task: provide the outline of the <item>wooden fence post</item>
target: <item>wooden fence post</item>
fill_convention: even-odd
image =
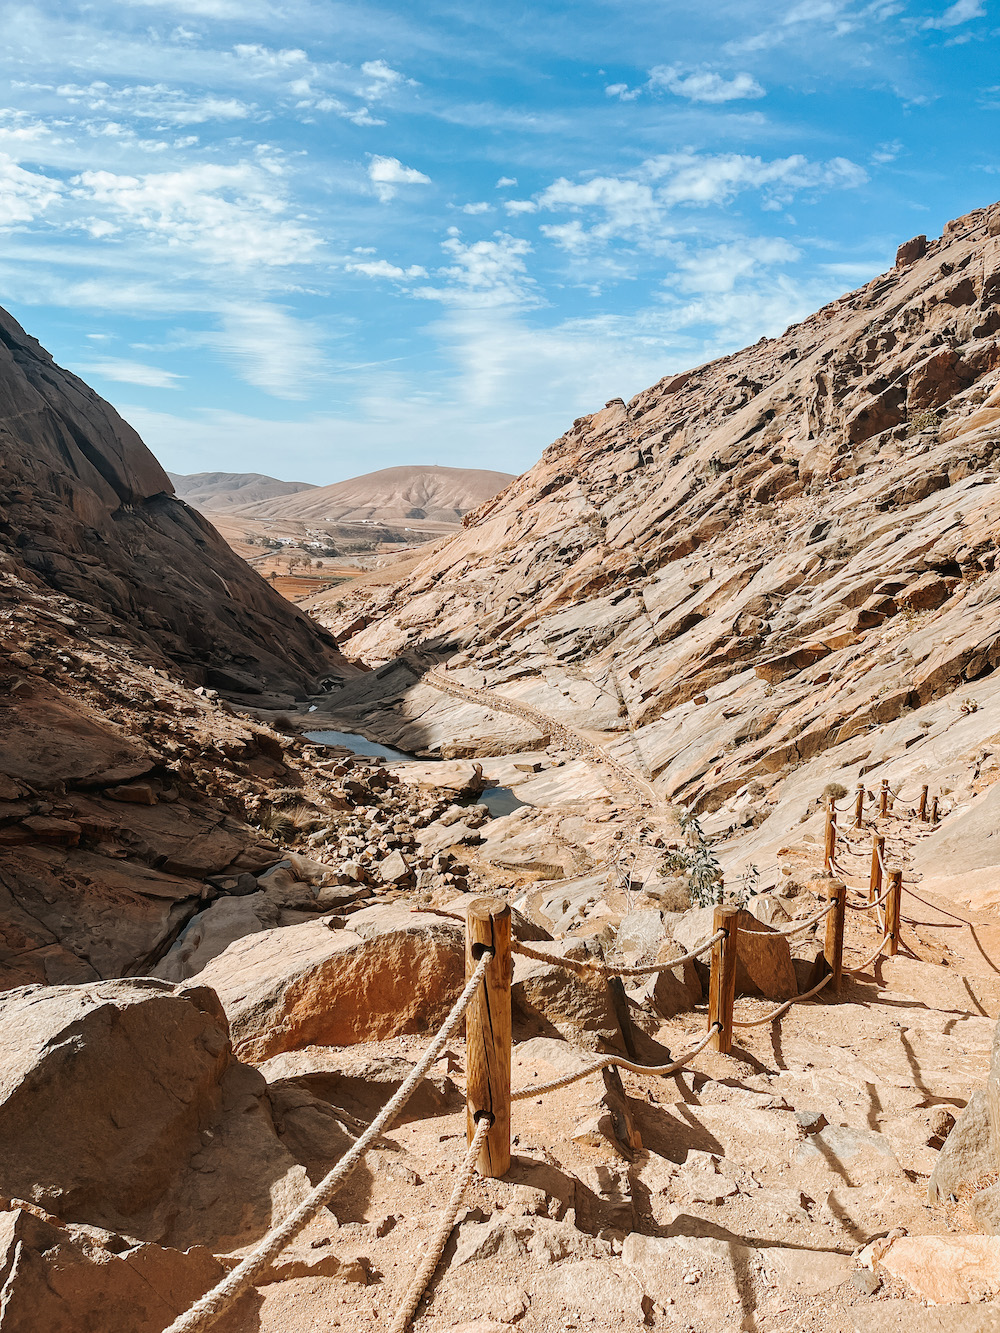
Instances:
[[[889,787],[888,779],[883,778],[879,798],[879,817],[884,818],[888,815]]]
[[[918,818],[925,823],[927,819],[928,784],[924,784],[921,789],[918,807]]]
[[[865,796],[865,787],[864,783],[858,783],[857,790],[854,817],[854,829],[861,829],[863,825],[863,812]]]
[[[835,802],[832,797],[828,797],[827,802],[825,832],[824,861],[824,871],[833,874],[833,865],[836,855],[836,838],[837,834]]]
[[[843,963],[843,948],[846,906],[846,886],[842,881],[832,880],[826,886],[827,897],[836,902],[837,906],[827,915],[824,954],[826,962],[833,975],[833,987],[835,992],[840,992],[842,983]]]
[[[932,801],[930,822],[937,823],[939,818],[938,811],[938,798],[936,794]]]
[[[712,1044],[715,1050],[728,1054],[732,1046],[732,1028],[736,973],[738,908],[731,906],[716,906],[714,913],[713,934],[725,929],[726,934],[713,945],[711,956],[711,968],[709,988],[709,1025],[720,1024],[720,1030],[716,1032]]]
[[[869,898],[869,903],[874,901],[881,895],[882,875],[881,862],[883,858],[884,844],[884,837],[873,832]]]
[[[886,955],[891,956],[897,955],[899,939],[902,875],[902,869],[892,869],[888,871],[889,885],[885,907],[885,930],[889,937],[886,946]]]
[[[509,905],[497,899],[481,898],[472,902],[467,909],[466,947],[466,976],[472,975],[486,947],[495,950],[483,981],[467,1012],[467,1133],[470,1144],[476,1131],[476,1116],[487,1112],[492,1118],[492,1125],[485,1138],[477,1167],[482,1176],[495,1178],[503,1176],[510,1166],[511,1000],[512,962],[510,946],[511,930],[511,913]]]

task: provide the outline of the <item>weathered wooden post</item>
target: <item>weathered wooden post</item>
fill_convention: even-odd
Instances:
[[[712,946],[709,989],[709,1026],[720,1025],[712,1043],[715,1050],[728,1054],[732,1048],[733,1010],[735,992],[737,949],[737,923],[739,909],[733,906],[715,906],[712,933],[727,932]]]
[[[509,905],[497,899],[481,898],[472,902],[467,909],[466,949],[466,976],[470,976],[480,961],[484,949],[491,948],[494,952],[483,981],[467,1012],[467,1133],[470,1144],[476,1131],[478,1115],[486,1113],[492,1117],[492,1124],[485,1138],[477,1167],[482,1176],[496,1178],[504,1175],[510,1166],[511,1006],[512,961],[510,945],[511,933],[511,913]]]
[[[873,831],[869,900],[870,903],[876,900],[881,894],[882,877],[882,863],[884,847],[884,837]]]
[[[938,809],[938,798],[936,794],[932,801],[930,822],[937,823],[939,818]]]
[[[854,829],[861,829],[863,825],[863,811],[866,791],[864,783],[859,783],[857,787],[854,816]]]
[[[900,920],[902,880],[903,869],[892,869],[888,872],[889,884],[886,900],[885,921],[885,931],[889,938],[886,944],[886,955],[895,956],[898,952]]]
[[[846,884],[837,880],[832,880],[825,886],[828,898],[836,902],[836,907],[827,915],[824,951],[825,960],[833,976],[833,987],[835,992],[840,992],[842,983],[843,965],[843,948],[846,908]]]
[[[887,817],[888,811],[888,805],[890,792],[888,779],[883,778],[879,798],[879,817],[883,818]]]
[[[924,784],[921,789],[918,807],[918,817],[922,822],[927,822],[927,811],[928,785]]]
[[[824,871],[833,874],[833,865],[836,855],[836,838],[837,834],[835,802],[832,797],[827,797],[824,854]]]

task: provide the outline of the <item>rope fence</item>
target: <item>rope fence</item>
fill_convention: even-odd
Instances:
[[[389,1333],[407,1333],[413,1317],[438,1266],[451,1234],[466,1192],[474,1175],[477,1160],[488,1132],[492,1125],[491,1117],[485,1114],[480,1117],[462,1167],[440,1225],[409,1287],[402,1306],[391,1324]]]
[[[723,936],[721,930],[689,952],[662,963],[629,967],[618,967],[596,960],[573,960],[539,950],[519,941],[511,944],[512,951],[537,961],[552,963],[579,974],[621,978],[645,976],[667,972],[704,954]]]
[[[259,1277],[263,1275],[283,1249],[300,1233],[319,1210],[329,1202],[360,1162],[373,1141],[395,1121],[426,1074],[439,1057],[480,988],[494,954],[485,950],[464,989],[422,1058],[383,1109],[335,1166],[286,1219],[270,1231],[246,1257],[219,1283],[170,1324],[164,1333],[199,1333],[211,1327]]]
[[[394,1123],[463,1020],[466,1024],[467,1151],[446,1209],[389,1328],[389,1333],[406,1333],[441,1261],[464,1198],[477,1170],[483,1177],[501,1177],[510,1168],[511,1104],[559,1090],[612,1067],[647,1076],[669,1076],[684,1068],[711,1043],[720,1054],[731,1052],[734,1028],[747,1029],[774,1023],[794,1006],[812,999],[830,985],[839,993],[843,975],[860,976],[884,954],[894,956],[899,943],[900,901],[903,890],[932,910],[970,924],[927,901],[902,884],[902,870],[885,864],[885,838],[874,828],[867,904],[848,903],[846,882],[832,877],[827,881],[828,902],[810,918],[773,933],[789,939],[826,923],[821,978],[810,988],[753,1019],[734,1018],[740,907],[716,905],[711,936],[687,952],[658,964],[619,967],[597,960],[568,959],[511,939],[511,909],[506,903],[490,898],[473,900],[465,915],[424,906],[412,909],[466,923],[466,985],[417,1064],[372,1122],[304,1200],[278,1226],[274,1226],[223,1280],[172,1321],[164,1333],[206,1333],[266,1271],[277,1257],[335,1195],[375,1141]],[[511,994],[513,953],[584,975],[608,979],[650,976],[663,973],[710,953],[707,1032],[687,1052],[665,1065],[645,1065],[615,1054],[603,1055],[572,1072],[538,1085],[511,1089]],[[883,933],[877,948],[858,966],[845,969],[843,961],[846,910],[874,912]],[[848,810],[827,798],[823,865],[833,875],[838,840],[853,854],[860,854],[837,830],[837,814]],[[887,817],[891,801],[901,799],[885,779],[876,798],[859,782],[854,804],[854,828],[863,828],[864,806],[878,803],[878,819]],[[918,811],[920,820],[938,821],[937,796],[927,810],[928,786],[921,789]]]

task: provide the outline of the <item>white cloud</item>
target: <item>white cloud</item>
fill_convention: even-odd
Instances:
[[[371,100],[377,100],[383,97],[392,89],[407,84],[413,85],[414,80],[409,80],[401,73],[388,65],[384,60],[377,60],[364,62],[361,67],[362,73],[372,80],[365,93]]]
[[[385,260],[374,260],[376,261],[350,262],[345,265],[346,271],[360,273],[370,277],[377,278],[381,277],[397,280],[424,278],[428,276],[427,270],[419,265],[412,265],[405,269],[392,264]]]
[[[983,0],[956,0],[938,18],[928,18],[921,26],[925,29],[946,29],[960,25],[973,19],[985,16],[987,11]]]
[[[59,199],[63,189],[62,183],[53,178],[26,170],[5,153],[0,153],[0,229],[30,222],[42,214]]]
[[[518,183],[517,178],[506,176],[501,176],[496,183],[496,188],[516,187]]]
[[[178,171],[129,176],[103,171],[86,171],[73,179],[73,195],[87,206],[101,209],[104,217],[123,229],[173,248],[183,248],[209,262],[237,268],[290,265],[315,259],[321,239],[301,222],[281,217],[287,206],[276,187],[274,175],[263,162],[259,167],[244,163],[236,166],[200,165]]]
[[[511,215],[515,216],[537,212],[538,208],[538,203],[532,200],[506,200],[503,205],[506,212]]]
[[[649,86],[655,89],[663,88],[678,96],[694,101],[708,103],[720,103],[743,99],[757,99],[765,96],[765,89],[748,73],[739,73],[728,80],[716,72],[704,69],[683,74],[679,66],[657,66],[650,71]]]
[[[378,199],[382,202],[387,202],[395,196],[399,185],[408,184],[431,184],[430,177],[414,168],[404,166],[397,158],[374,155],[371,159],[368,168],[368,175]]]
[[[763,209],[775,209],[788,203],[799,191],[858,187],[869,178],[863,168],[845,158],[834,158],[827,162],[812,162],[800,155],[770,161],[741,154],[701,154],[686,152],[648,159],[632,172],[621,176],[595,176],[580,182],[561,177],[536,196],[537,207],[551,212],[596,213],[601,219],[587,226],[575,219],[561,224],[542,224],[541,232],[567,252],[579,255],[596,244],[604,244],[615,238],[626,238],[654,252],[668,254],[679,225],[669,215],[679,206],[701,207],[724,204],[745,190],[759,190]]]
[[[635,100],[640,96],[642,89],[640,88],[630,89],[628,84],[624,83],[616,83],[605,86],[605,95],[611,97],[616,97],[622,101],[631,101]]]
[[[466,204],[461,207],[462,212],[469,215],[478,215],[487,213],[492,211],[493,206],[487,202],[475,202]]]
[[[248,3],[244,0],[124,0],[126,6],[141,8],[166,8],[201,17],[214,18],[236,18],[246,20],[253,15],[261,16],[263,8],[259,3]]]
[[[904,146],[900,140],[894,140],[890,142],[879,144],[870,156],[870,162],[875,165],[885,165],[895,160],[903,150]]]
[[[782,238],[744,238],[739,241],[688,253],[678,259],[679,280],[677,285],[682,289],[702,293],[720,293],[733,291],[737,284],[755,274],[763,267],[792,262],[801,257],[801,252]]]
[[[599,209],[605,213],[605,222],[595,227],[591,233],[601,239],[657,227],[663,212],[649,181],[625,177],[596,176],[584,182],[573,182],[564,177],[558,179],[537,197],[538,207],[552,211],[565,209],[576,212],[586,209]]]
[[[651,179],[666,178],[657,195],[667,204],[685,203],[698,205],[723,203],[745,189],[761,189],[772,202],[786,202],[798,190],[821,188],[857,188],[869,179],[863,168],[847,159],[838,157],[825,162],[811,162],[800,154],[770,161],[741,154],[702,155],[683,153],[648,160],[644,166]]]
[[[134,384],[152,388],[175,389],[180,387],[177,381],[183,377],[175,373],[145,364],[124,359],[106,358],[76,366],[81,375],[95,375],[109,381]]]
[[[538,303],[535,285],[528,275],[525,257],[533,251],[529,242],[500,231],[494,232],[494,239],[465,244],[455,228],[441,247],[455,262],[438,270],[436,276],[446,280],[444,286],[417,288],[413,295],[457,306],[474,307],[512,306]]]
[[[115,89],[103,81],[96,81],[88,85],[62,84],[55,89],[56,94],[74,105],[83,105],[92,112],[108,112],[182,126],[208,122],[246,119],[255,113],[255,108],[236,98],[209,94],[196,95],[161,84],[128,86]]]

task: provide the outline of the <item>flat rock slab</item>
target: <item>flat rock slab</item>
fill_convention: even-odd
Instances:
[[[922,1298],[933,1305],[976,1303],[995,1300],[1000,1291],[1000,1236],[908,1236],[896,1240],[877,1262],[880,1268],[905,1282]]]
[[[907,1333],[1000,1333],[1000,1311],[980,1306],[943,1308],[922,1308],[913,1301],[890,1300],[855,1306],[849,1310],[856,1333],[898,1333],[905,1329]]]
[[[432,1029],[442,1020],[462,988],[464,976],[464,931],[457,924],[413,916],[410,912],[378,908],[359,912],[352,920],[352,930],[332,930],[321,920],[252,934],[234,942],[199,974],[199,981],[215,989],[226,1011],[240,1056],[256,1063],[284,1051],[311,1045],[344,1046]]]
[[[1000,1015],[1000,972],[982,976],[970,976],[952,969],[897,956],[883,960],[881,974],[884,989],[899,994],[905,994],[933,1009],[978,1014],[992,1019]]]
[[[790,1295],[816,1296],[835,1289],[848,1280],[853,1264],[851,1257],[838,1252],[807,1249],[780,1248],[776,1247],[762,1252],[766,1266],[782,1291]]]

